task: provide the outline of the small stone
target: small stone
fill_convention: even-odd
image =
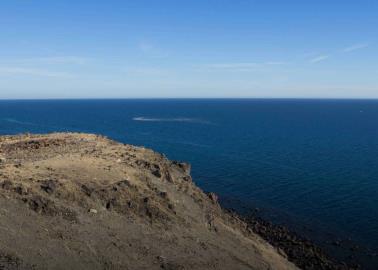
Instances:
[[[1,187],[4,189],[9,190],[12,188],[13,184],[11,181],[7,180],[6,180],[1,183]]]
[[[282,257],[287,258],[287,254],[280,248],[277,248],[277,251]]]
[[[191,176],[185,176],[184,175],[183,180],[187,182],[192,182],[192,180]]]
[[[158,256],[156,257],[158,261],[162,262],[166,261],[166,258],[163,256]]]
[[[337,240],[334,241],[330,243],[333,245],[336,246],[341,246],[341,242]]]
[[[216,204],[218,203],[218,196],[214,193],[212,192],[208,194],[208,196],[213,203]]]
[[[167,192],[162,191],[162,192],[159,193],[160,197],[164,198],[165,200],[168,196]]]
[[[90,197],[91,195],[94,191],[95,190],[91,187],[89,187],[84,184],[81,185],[81,190],[88,196]]]
[[[162,174],[161,175],[160,169],[154,169],[152,172],[153,175],[159,178],[161,178]]]
[[[172,163],[180,168],[185,174],[190,175],[191,167],[192,166],[188,163],[184,162],[173,161]]]
[[[96,214],[99,212],[95,209],[91,209],[90,208],[89,213]]]
[[[46,192],[46,193],[51,194],[57,189],[57,186],[55,181],[53,180],[46,180],[41,184],[40,188]]]
[[[22,186],[18,186],[13,190],[20,195],[24,195],[28,194],[28,190],[24,187]]]

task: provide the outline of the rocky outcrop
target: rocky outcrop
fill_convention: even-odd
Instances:
[[[285,257],[284,251],[279,252],[249,229],[245,222],[221,209],[216,194],[205,194],[192,181],[189,164],[169,160],[164,156],[144,148],[118,143],[101,136],[86,134],[57,133],[46,135],[0,136],[0,269],[277,269],[297,269]]]

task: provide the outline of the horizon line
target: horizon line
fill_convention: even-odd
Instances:
[[[0,101],[44,101],[75,100],[378,100],[378,97],[78,97],[66,98],[60,97],[55,98],[0,98]]]

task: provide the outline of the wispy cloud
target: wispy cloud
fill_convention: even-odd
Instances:
[[[72,56],[56,56],[54,57],[47,57],[37,58],[36,60],[38,61],[54,63],[62,63],[73,64],[82,65],[87,63],[92,60],[91,58]]]
[[[361,43],[359,44],[355,44],[351,46],[347,47],[343,49],[342,48],[342,52],[346,53],[362,49],[369,47],[369,44],[365,43]]]
[[[323,61],[331,57],[329,56],[331,55],[320,55],[316,57],[311,59],[310,60],[309,62],[313,64]]]
[[[285,62],[275,61],[272,61],[263,63],[265,65],[284,65],[289,63]]]
[[[217,63],[205,65],[206,68],[217,69],[232,70],[241,71],[245,71],[254,70],[261,67],[268,66],[282,65],[286,64],[285,62],[271,61],[269,62],[249,62],[229,63]]]
[[[369,47],[369,44],[365,43],[358,43],[360,44],[355,44],[351,46],[344,48],[340,51],[343,53],[347,53],[358,50],[363,49]],[[329,54],[324,54],[322,55],[314,56],[313,58],[308,61],[313,64],[329,59],[332,56]]]
[[[258,66],[258,64],[256,63],[217,63],[215,64],[210,64],[206,65],[207,67],[217,69],[231,69],[250,68],[254,68]]]
[[[20,59],[15,59],[10,62],[13,62],[27,64],[33,63],[40,64],[65,64],[82,65],[87,63],[92,60],[91,58],[74,56],[48,56],[46,57],[36,57]]]
[[[156,75],[161,76],[171,74],[172,70],[167,69],[163,68],[153,67],[129,67],[121,69],[121,71],[127,74],[133,75],[152,76]]]
[[[0,75],[26,75],[30,76],[51,77],[71,77],[71,75],[67,73],[63,72],[58,72],[40,69],[31,68],[15,67],[0,67]]]
[[[59,69],[67,65],[82,65],[87,63],[92,59],[90,58],[74,56],[47,56],[45,57],[33,57],[29,58],[9,59],[4,59],[0,61],[0,76],[19,76],[23,75],[26,76],[49,77],[72,77],[73,75],[69,73],[60,71],[53,71]]]

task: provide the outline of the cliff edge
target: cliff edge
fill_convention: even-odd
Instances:
[[[205,194],[192,182],[189,164],[172,161],[160,154],[148,149],[122,144],[97,135],[69,133],[55,133],[47,135],[0,136],[0,269],[178,269],[297,269],[285,257],[283,251],[278,251],[247,228],[246,224],[238,218],[223,211],[219,205],[215,194]]]

